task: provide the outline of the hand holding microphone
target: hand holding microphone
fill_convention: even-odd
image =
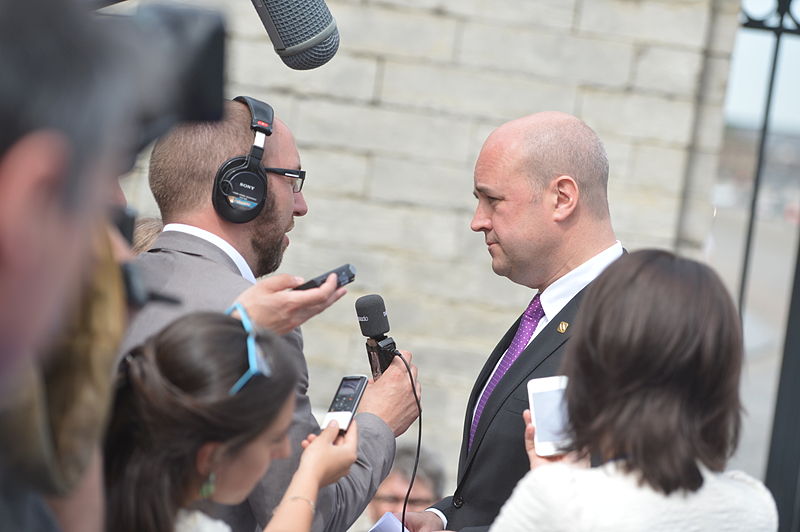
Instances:
[[[407,351],[397,351],[393,338],[384,336],[390,331],[384,303],[379,295],[368,295],[357,299],[356,310],[362,333],[368,337],[367,349],[374,380],[369,383],[361,401],[360,412],[368,412],[376,415],[386,422],[396,436],[402,435],[419,415],[419,405],[417,400],[421,395],[421,387],[417,378],[418,370],[411,362],[413,355]],[[409,385],[409,374],[413,381],[414,391]],[[400,353],[408,364],[408,369],[399,355],[395,355]]]
[[[410,387],[407,369],[399,357],[395,358],[379,380],[369,382],[361,401],[359,412],[367,412],[379,416],[390,428],[396,437],[404,433],[419,415],[418,405]],[[415,387],[417,397],[421,397],[421,387],[418,380],[418,368],[411,363],[412,353],[407,351],[400,351],[409,364]]]
[[[394,340],[386,335],[389,331],[388,319],[383,299],[377,293],[359,297],[355,305],[357,316],[362,333],[367,338],[366,347],[373,379],[377,380],[389,366],[396,355],[397,350]]]
[[[375,413],[385,421],[393,431],[396,437],[404,433],[415,419],[419,419],[419,426],[414,466],[406,494],[400,519],[403,524],[400,528],[405,529],[405,519],[408,502],[413,486],[419,461],[422,433],[421,387],[418,380],[418,368],[411,363],[412,353],[404,351],[397,351],[393,338],[385,336],[389,331],[388,319],[383,299],[377,294],[362,296],[356,303],[357,316],[363,334],[368,337],[367,350],[370,364],[375,380],[370,383],[362,399],[362,411]],[[411,395],[404,381],[403,369],[407,373],[408,381],[411,385]],[[410,395],[415,400],[409,403]],[[364,408],[365,398],[368,404]]]

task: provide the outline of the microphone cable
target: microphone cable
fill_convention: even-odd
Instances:
[[[409,364],[398,349],[393,350],[395,356],[399,357],[405,366],[410,380],[412,392],[414,396],[418,409],[419,414],[418,421],[418,432],[414,464],[408,489],[404,499],[403,507],[401,517],[401,532],[405,532],[405,519],[408,502],[412,491],[419,463],[422,433],[422,410],[420,400],[416,390],[416,385]]]

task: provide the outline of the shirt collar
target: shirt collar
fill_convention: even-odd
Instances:
[[[612,246],[601,252],[558,279],[541,292],[540,299],[545,315],[549,320],[556,316],[580,291],[601,274],[603,270],[623,254],[621,242],[617,241]]]
[[[240,272],[243,278],[255,284],[256,280],[254,274],[242,255],[229,243],[225,240],[217,235],[210,232],[191,225],[178,223],[169,223],[163,228],[163,232],[172,231],[180,232],[192,235],[202,239],[212,244],[221,249],[224,253],[230,257]]]

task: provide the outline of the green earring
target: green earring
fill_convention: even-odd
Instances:
[[[201,486],[200,491],[200,495],[203,499],[207,499],[214,493],[215,489],[215,473],[211,472],[207,478]]]

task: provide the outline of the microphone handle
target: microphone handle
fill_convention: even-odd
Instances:
[[[366,342],[366,346],[368,358],[373,378],[373,380],[377,380],[389,366],[397,351],[395,341],[390,337],[385,337],[380,340],[369,337]]]

